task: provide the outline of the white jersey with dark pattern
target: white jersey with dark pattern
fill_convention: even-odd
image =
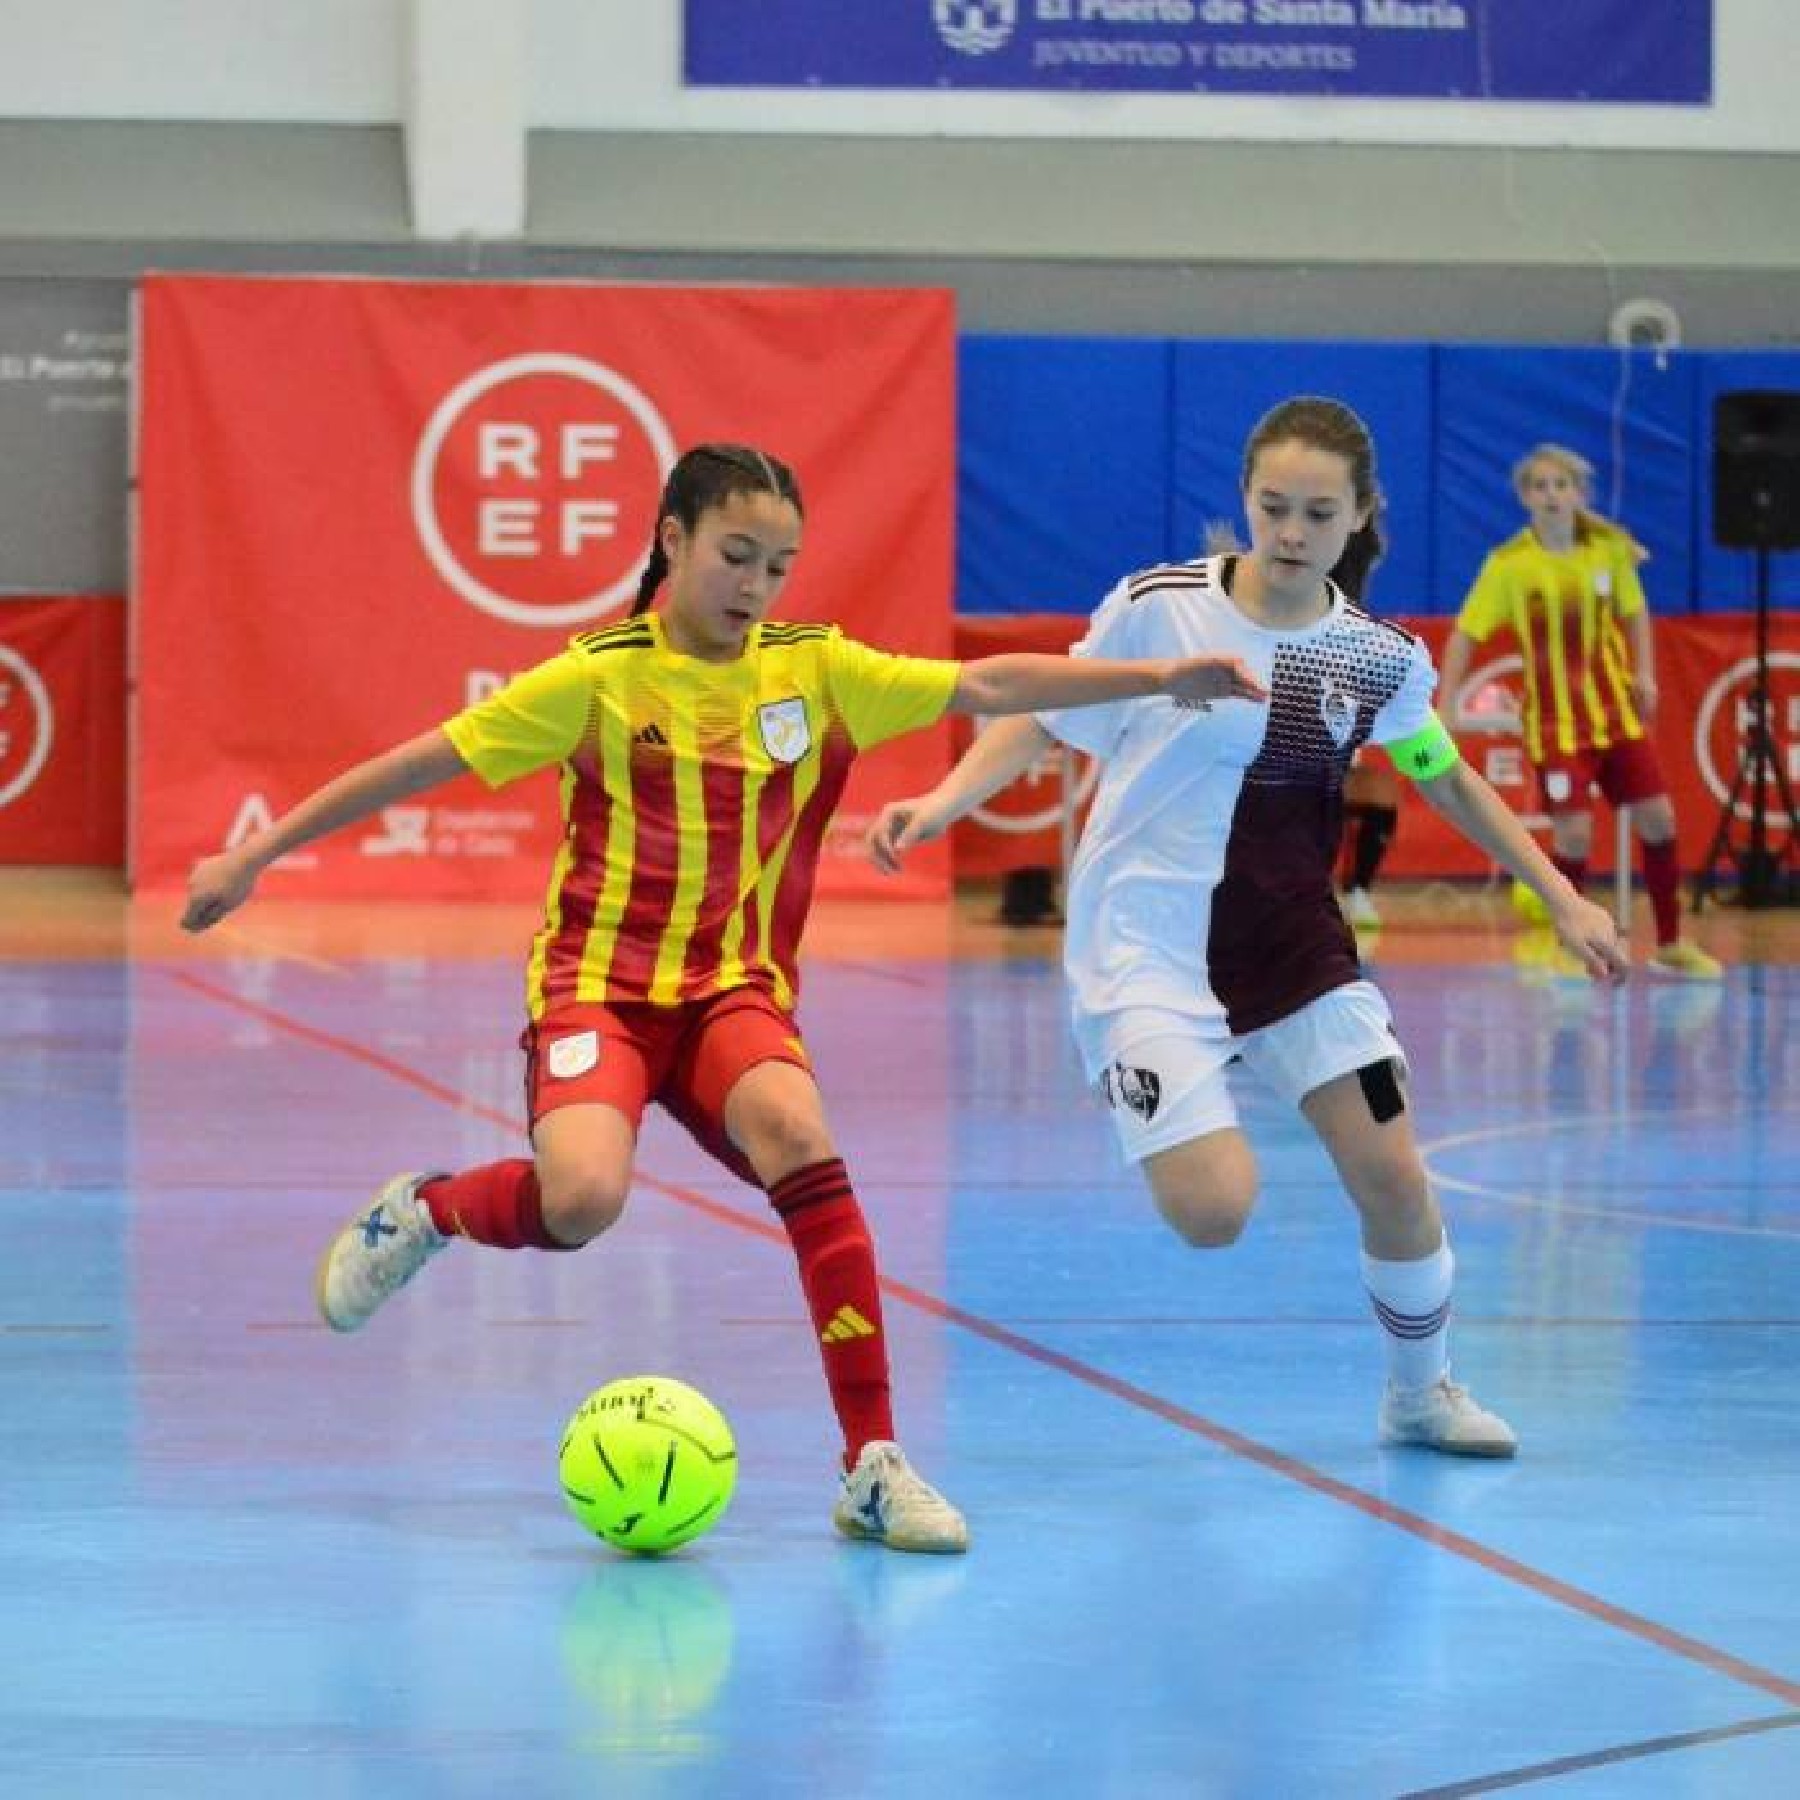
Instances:
[[[1332,895],[1345,771],[1359,746],[1403,740],[1429,724],[1436,672],[1420,639],[1363,611],[1333,586],[1329,613],[1303,630],[1271,630],[1248,619],[1230,599],[1231,556],[1147,569],[1122,581],[1100,606],[1073,655],[1162,659],[1206,653],[1238,655],[1270,689],[1268,704],[1232,699],[1193,707],[1162,697],[1039,714],[1050,733],[1101,760],[1101,775],[1070,878],[1065,956],[1081,1047],[1098,1072],[1098,1020],[1127,1006],[1209,1018],[1235,1034],[1272,1023],[1360,974],[1355,944]]]

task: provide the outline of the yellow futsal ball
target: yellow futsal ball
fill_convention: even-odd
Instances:
[[[640,1376],[615,1381],[593,1392],[576,1411],[565,1430],[559,1456],[560,1483],[571,1512],[593,1533],[622,1550],[642,1554],[664,1554],[712,1528],[724,1511],[735,1488],[737,1464],[733,1433],[721,1412],[693,1387],[664,1376]]]
[[[1549,912],[1534,890],[1521,881],[1514,878],[1511,887],[1510,896],[1512,911],[1522,923],[1532,927],[1544,927],[1550,923]]]

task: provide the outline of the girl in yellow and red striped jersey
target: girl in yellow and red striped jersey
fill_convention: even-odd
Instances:
[[[797,950],[826,827],[857,753],[953,712],[1012,714],[1161,694],[1187,705],[1266,694],[1237,658],[1213,655],[1112,662],[1015,653],[964,663],[891,655],[848,639],[835,625],[778,623],[767,618],[801,546],[802,502],[792,470],[756,448],[710,443],[683,454],[667,478],[635,609],[622,623],[576,636],[566,650],[435,728],[344,772],[244,843],[194,865],[183,926],[204,931],[248,899],[260,871],[285,852],[470,770],[490,785],[558,766],[565,828],[527,970],[526,1087],[532,1154],[458,1172],[396,1175],[333,1240],[319,1265],[318,1305],[334,1330],[355,1330],[454,1237],[506,1249],[572,1250],[617,1222],[630,1190],[639,1119],[655,1100],[727,1167],[767,1193],[792,1245],[844,1443],[844,1476],[832,1519],[841,1532],[904,1550],[954,1552],[967,1547],[962,1515],[911,1469],[896,1443],[876,1257],[866,1222],[827,1121],[795,1015]]]
[[[1593,831],[1592,794],[1595,788],[1614,806],[1631,806],[1657,943],[1647,966],[1658,975],[1716,981],[1722,972],[1716,959],[1680,935],[1680,862],[1674,814],[1649,729],[1655,719],[1657,692],[1651,619],[1638,571],[1647,554],[1626,529],[1594,512],[1589,503],[1592,468],[1566,447],[1544,442],[1515,465],[1512,483],[1530,518],[1527,527],[1489,553],[1464,603],[1442,659],[1442,686],[1455,708],[1476,647],[1509,633],[1522,660],[1521,730],[1552,830],[1553,861],[1578,889],[1586,876]]]

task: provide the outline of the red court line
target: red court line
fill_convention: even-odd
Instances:
[[[1252,1464],[1467,1561],[1531,1593],[1709,1670],[1800,1707],[1800,1683],[1613,1604],[1418,1514],[1396,1506],[1119,1377],[1056,1350],[904,1282],[884,1276],[882,1289],[902,1302],[1174,1426]],[[170,979],[312,1045],[348,1057],[469,1114],[519,1130],[520,1119],[484,1105],[370,1048],[290,1017],[182,970],[164,969]],[[635,1179],[687,1207],[731,1228],[785,1244],[780,1226],[638,1170]]]

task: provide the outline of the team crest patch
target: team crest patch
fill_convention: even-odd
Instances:
[[[1122,1062],[1116,1062],[1101,1075],[1100,1085],[1107,1105],[1115,1110],[1122,1106],[1147,1123],[1153,1119],[1160,1102],[1160,1078],[1154,1071],[1130,1067]]]
[[[1355,730],[1358,712],[1357,696],[1350,690],[1328,677],[1321,677],[1319,702],[1320,718],[1329,737],[1340,750],[1347,746]]]
[[[590,1029],[557,1039],[548,1048],[546,1063],[549,1074],[554,1078],[569,1079],[582,1075],[596,1067],[600,1057],[598,1032]]]
[[[1566,771],[1558,769],[1549,772],[1545,780],[1545,789],[1547,797],[1553,803],[1560,804],[1569,800],[1573,792],[1573,781]]]
[[[757,716],[760,737],[764,748],[775,761],[785,764],[797,763],[813,746],[804,699],[800,696],[759,705]]]

